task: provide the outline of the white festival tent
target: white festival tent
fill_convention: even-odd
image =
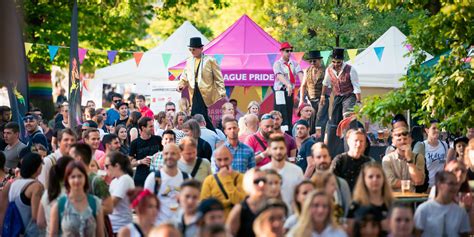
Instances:
[[[210,41],[195,28],[189,21],[185,21],[175,32],[160,45],[144,53],[138,67],[134,58],[120,63],[96,70],[95,75],[95,79],[102,79],[104,84],[148,84],[148,83],[168,81],[168,66],[172,66],[181,62],[191,55],[190,54],[188,49],[189,39],[192,37],[201,37],[203,45],[205,45]],[[163,58],[163,54],[167,54],[170,55],[169,61],[167,65],[164,64]]]
[[[412,57],[407,55],[411,47],[407,44],[406,36],[396,27],[392,26],[372,44],[352,60],[347,62],[356,69],[359,77],[361,87],[392,88],[398,88],[402,86],[402,82],[398,80],[407,73],[408,67],[412,61]],[[383,50],[381,55],[377,56],[375,49],[379,50]],[[427,60],[434,58],[426,52]]]

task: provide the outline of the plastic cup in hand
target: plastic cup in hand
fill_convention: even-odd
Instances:
[[[401,189],[402,193],[406,193],[410,191],[411,181],[412,180],[401,180]]]

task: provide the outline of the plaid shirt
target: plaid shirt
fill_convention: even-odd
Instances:
[[[241,173],[245,173],[248,170],[256,166],[255,155],[253,149],[247,145],[241,142],[238,142],[237,148],[235,148],[226,140],[224,144],[230,151],[233,157],[232,165],[232,169]],[[217,166],[216,166],[214,158],[212,158],[212,167],[213,171],[217,172],[218,170]]]
[[[150,171],[153,172],[160,170],[163,165],[163,161],[164,163],[162,152],[156,152],[152,157],[152,159],[150,165]]]

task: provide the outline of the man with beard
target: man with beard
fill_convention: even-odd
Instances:
[[[31,147],[35,144],[40,144],[44,146],[48,151],[49,149],[48,142],[46,137],[39,129],[38,122],[38,118],[37,116],[32,114],[27,114],[23,119],[24,125],[28,135],[27,142],[27,147],[21,152],[20,156],[24,156],[24,152],[29,152],[31,151]]]
[[[280,134],[284,136],[285,142],[287,145],[287,154],[289,158],[293,158],[296,157],[297,153],[297,147],[295,139],[290,135],[282,130],[281,127],[283,119],[282,118],[282,114],[278,111],[274,110],[269,113],[269,114],[273,115],[274,119],[274,133],[276,134]]]
[[[259,129],[255,134],[248,136],[244,143],[251,147],[255,153],[255,158],[257,166],[258,167],[262,166],[270,162],[270,151],[268,148],[267,141],[272,133],[274,132],[274,119],[273,115],[269,114],[264,114],[261,118]]]
[[[295,123],[294,128],[296,129],[296,133],[295,135],[302,141],[301,144],[298,155],[296,158],[296,165],[298,165],[302,170],[305,174],[306,179],[307,178],[311,178],[312,173],[312,169],[310,172],[306,172],[307,170],[307,159],[311,159],[311,148],[315,141],[309,134],[310,128],[309,130],[309,125],[308,121],[304,120],[299,120]]]
[[[119,112],[119,118],[113,126],[115,127],[118,125],[123,124],[125,127],[129,118],[129,114],[128,103],[120,102],[117,107]],[[108,116],[107,118],[109,118]]]
[[[312,153],[312,157],[308,159],[308,165],[307,172],[311,172],[315,176],[321,173],[326,172],[331,172],[330,168],[332,159],[331,159],[327,145],[321,142],[319,142],[314,144],[311,148]],[[344,212],[345,217],[348,213],[351,201],[351,192],[347,181],[340,177],[336,176],[336,183],[337,185],[335,194],[342,205],[341,206]]]
[[[264,170],[272,169],[276,171],[281,175],[282,181],[281,190],[283,190],[282,194],[282,199],[290,208],[292,204],[294,189],[304,178],[301,168],[294,164],[287,161],[287,150],[285,141],[283,136],[276,134],[272,134],[269,139],[269,146],[271,158],[271,162],[261,167]]]
[[[162,168],[158,171],[154,173],[150,173],[145,180],[144,188],[155,194],[160,202],[160,211],[155,222],[157,225],[169,220],[175,220],[178,216],[179,210],[179,206],[177,198],[180,192],[180,187],[184,180],[188,179],[190,177],[185,173],[179,171],[177,163],[180,158],[180,148],[175,143],[170,143],[165,146],[162,153],[164,162]]]
[[[38,180],[44,185],[45,189],[47,189],[49,174],[51,167],[55,165],[60,158],[64,156],[69,155],[69,151],[72,145],[76,142],[77,138],[76,134],[73,130],[69,128],[65,128],[58,133],[58,149],[53,153],[47,156],[43,160],[43,167],[41,173],[38,177]]]

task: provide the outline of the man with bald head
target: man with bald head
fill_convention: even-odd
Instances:
[[[186,173],[179,171],[177,163],[180,158],[180,148],[175,143],[170,143],[165,146],[162,152],[163,158],[163,165],[160,170],[148,175],[145,181],[144,188],[155,194],[160,201],[160,211],[155,224],[160,224],[168,220],[176,219],[178,217],[179,207],[177,200],[180,190],[180,186],[183,182],[183,181],[189,177]]]
[[[227,146],[222,145],[216,149],[214,153],[214,158],[218,171],[216,174],[207,176],[203,183],[201,193],[201,200],[213,197],[220,201],[224,205],[225,215],[227,216],[233,206],[243,201],[246,195],[242,187],[243,174],[233,170],[232,167],[233,157],[231,152]]]

